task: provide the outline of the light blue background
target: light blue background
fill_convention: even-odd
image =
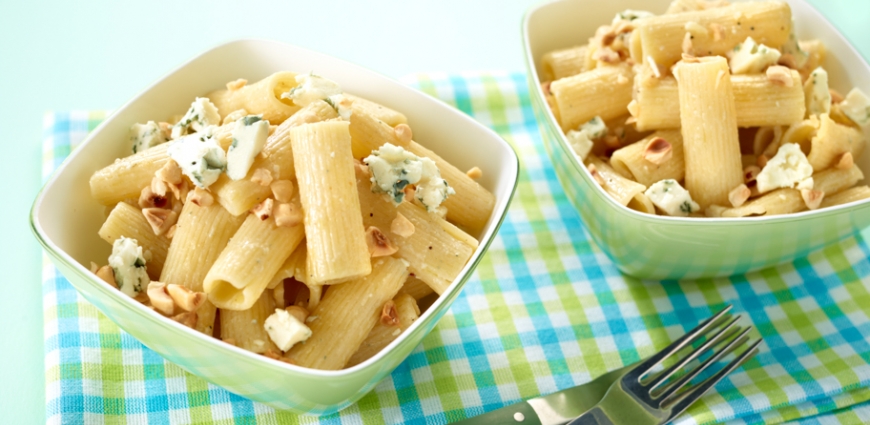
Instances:
[[[114,109],[178,65],[207,48],[235,38],[263,38],[284,41],[351,61],[394,78],[417,72],[487,70],[523,71],[520,25],[523,12],[537,1],[529,0],[313,1],[309,2],[165,1],[15,2],[0,0],[0,129],[3,133],[0,178],[4,183],[0,216],[0,271],[0,380],[0,423],[44,423],[44,391],[40,248],[30,233],[28,217],[30,206],[41,185],[41,129],[43,112],[50,110],[89,109]],[[851,40],[865,58],[870,57],[870,6],[867,0],[809,0]]]

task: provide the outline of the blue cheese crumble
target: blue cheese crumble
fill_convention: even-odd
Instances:
[[[190,108],[186,113],[172,129],[171,138],[175,139],[188,134],[201,131],[207,127],[213,125],[220,125],[221,118],[217,108],[208,98],[203,98],[197,97],[191,104]]]
[[[212,137],[211,131],[214,127],[209,127],[198,133],[181,138],[172,142],[168,149],[168,154],[179,166],[184,174],[197,186],[205,189],[216,181],[227,166],[226,154]]]
[[[146,262],[144,258],[142,248],[135,239],[121,237],[114,241],[112,253],[108,259],[109,266],[113,269],[115,281],[121,291],[128,296],[133,297],[146,290],[150,280],[146,270]]]
[[[267,318],[264,323],[264,327],[270,338],[280,350],[287,352],[293,345],[306,340],[312,335],[312,330],[284,309],[276,309],[274,313]]]
[[[794,31],[794,23],[792,26],[788,41],[782,46],[782,55],[790,55],[794,60],[794,64],[797,69],[803,68],[809,58],[809,54],[805,51],[801,49]]]
[[[654,205],[670,216],[680,216],[685,217],[700,210],[700,206],[692,199],[688,191],[683,188],[675,179],[665,179],[651,185],[644,193]]]
[[[578,130],[569,130],[566,136],[575,154],[583,160],[585,160],[594,145],[593,141],[605,136],[607,133],[608,129],[602,119],[598,115],[591,120],[579,126]]]
[[[132,151],[134,154],[164,143],[168,141],[158,123],[149,120],[146,124],[141,124],[137,123],[132,125],[130,131],[130,140],[132,144]]]
[[[830,113],[831,107],[831,99],[828,82],[828,74],[821,66],[812,71],[804,85],[804,90],[806,102],[807,114],[809,116]]]
[[[774,189],[786,187],[789,188],[793,187],[797,184],[800,189],[812,189],[812,178],[813,168],[800,148],[798,144],[792,143],[784,143],[778,150],[775,156],[768,161],[765,166],[758,175],[756,179],[759,192],[764,193]]]
[[[866,127],[870,126],[870,100],[864,92],[858,88],[853,88],[847,95],[844,100],[840,104],[840,108],[843,113],[860,127]]]
[[[287,92],[282,94],[281,97],[292,100],[297,105],[302,106],[306,106],[314,101],[321,100],[325,101],[333,107],[342,119],[346,121],[350,119],[351,111],[349,104],[344,97],[343,92],[340,86],[332,80],[310,73],[295,76],[298,85]]]
[[[648,11],[627,9],[623,11],[616,14],[612,21],[611,25],[615,26],[621,21],[632,21],[645,18],[654,16],[654,14]]]
[[[757,44],[752,37],[748,37],[742,44],[737,45],[731,55],[729,64],[731,69],[732,74],[746,74],[759,73],[765,70],[768,66],[776,64],[782,54],[776,49],[767,46],[763,44]]]
[[[426,208],[428,212],[435,212],[442,202],[449,196],[456,193],[441,176],[440,171],[432,159],[424,157],[419,157],[401,147],[386,143],[363,160],[368,166],[372,173],[372,191],[386,193],[396,206],[404,200],[404,190],[407,186],[412,184],[416,185],[415,196]]]
[[[239,180],[245,178],[255,158],[262,150],[266,142],[269,131],[269,122],[262,120],[262,116],[250,115],[241,118],[237,120],[232,133],[232,142],[229,148],[226,156],[227,162],[227,167],[226,171],[229,178],[233,180]]]

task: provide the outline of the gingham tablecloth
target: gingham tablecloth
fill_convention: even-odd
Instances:
[[[576,385],[650,355],[729,302],[756,326],[764,341],[757,356],[726,379],[675,422],[681,424],[727,422],[735,424],[776,423],[798,419],[805,424],[870,422],[870,260],[870,248],[859,234],[799,260],[757,273],[703,281],[643,281],[623,276],[595,245],[560,187],[544,150],[531,108],[524,74],[471,73],[458,75],[415,75],[404,80],[455,106],[494,129],[514,146],[522,163],[518,190],[502,229],[448,314],[406,361],[358,403],[337,414],[323,417],[300,416],[272,409],[227,392],[168,363],[121,330],[80,297],[46,259],[44,270],[46,413],[49,423],[240,423],[251,424],[296,423],[414,423],[441,424],[472,416],[525,399]],[[45,117],[45,172],[46,176],[105,115],[93,112],[57,112]]]

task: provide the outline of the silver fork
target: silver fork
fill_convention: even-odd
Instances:
[[[736,324],[740,317],[731,317],[729,304],[724,309],[705,321],[661,351],[640,363],[615,382],[597,405],[569,423],[579,425],[657,425],[669,422],[686,409],[723,378],[755,354],[761,340],[754,341],[730,363],[702,382],[685,390],[680,390],[710,366],[748,341],[748,334],[752,326],[742,328]],[[684,348],[697,342],[705,335],[706,340],[690,353],[662,372],[655,374],[655,368]],[[710,357],[672,382],[667,382],[674,374],[683,369],[692,361],[711,349],[713,353]]]

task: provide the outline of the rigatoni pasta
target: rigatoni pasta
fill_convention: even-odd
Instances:
[[[95,172],[90,182],[95,201],[113,206],[99,235],[114,246],[108,265],[95,269],[101,279],[172,320],[246,350],[305,367],[341,369],[356,351],[360,352],[350,365],[365,361],[407,329],[420,313],[413,295],[398,293],[414,272],[417,288],[407,288],[417,296],[441,293],[458,277],[479,243],[467,230],[480,234],[493,210],[494,196],[473,180],[484,172],[477,168],[465,173],[414,140],[405,115],[372,101],[344,93],[336,83],[319,75],[279,72],[249,85],[241,79],[194,101],[186,113],[168,122],[137,124],[131,129],[132,155]],[[385,324],[371,334],[376,321]]]
[[[541,91],[565,136],[566,143],[607,195],[628,208],[655,214],[698,217],[738,217],[772,215],[824,208],[835,203],[825,200],[855,185],[860,171],[855,164],[864,150],[868,121],[859,112],[868,106],[867,96],[856,87],[847,98],[830,90],[823,60],[827,51],[819,40],[798,40],[795,36],[788,4],[777,0],[733,3],[674,0],[663,16],[633,9],[618,13],[610,24],[602,25],[584,47],[583,71],[558,76],[553,67],[558,58],[575,56],[580,49],[568,46],[545,53],[541,59]],[[838,201],[861,198],[861,190],[855,190],[855,197],[839,196]],[[598,98],[607,90],[612,94],[605,103]],[[631,99],[622,94],[631,85]],[[599,85],[606,80],[610,88]]]

